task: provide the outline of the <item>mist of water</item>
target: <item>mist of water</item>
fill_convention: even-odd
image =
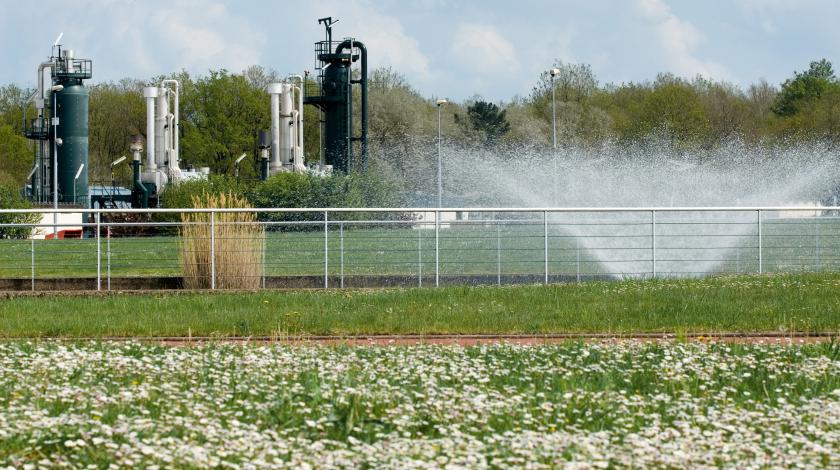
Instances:
[[[553,151],[524,148],[444,148],[444,194],[480,207],[706,207],[789,206],[814,205],[826,200],[840,181],[840,159],[829,145],[801,144],[787,146],[748,145],[737,140],[702,150],[685,151],[665,143],[650,141],[644,144],[628,145],[607,144],[597,148],[563,148]],[[663,213],[657,216],[659,273],[690,276],[725,270],[756,270],[757,247],[753,238],[758,228],[755,212]],[[553,232],[574,237],[574,243],[600,262],[602,271],[617,276],[639,276],[653,271],[650,229],[651,216],[646,213],[598,214],[553,214],[551,222]]]

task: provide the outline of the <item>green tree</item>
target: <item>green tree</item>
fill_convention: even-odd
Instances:
[[[825,59],[818,61],[811,62],[808,70],[804,72],[794,72],[794,77],[785,81],[773,107],[773,111],[780,116],[792,116],[796,114],[804,102],[820,98],[828,89],[838,84],[831,63]]]
[[[90,88],[89,137],[89,160],[90,176],[93,181],[106,181],[110,179],[111,162],[123,155],[128,155],[132,136],[146,133],[146,117],[144,100],[142,96],[143,82],[126,78],[116,83],[110,82],[95,85]],[[128,178],[130,174],[129,165],[122,165],[116,168],[116,174],[124,179]]]
[[[181,158],[184,162],[198,166],[209,166],[214,173],[232,173],[234,160],[244,152],[254,155],[259,131],[270,127],[269,107],[270,99],[265,90],[255,87],[245,76],[230,74],[227,70],[210,71],[210,76],[193,81],[184,73],[181,77],[183,92],[181,100],[181,125],[182,129]],[[254,166],[241,168],[244,177],[257,175],[256,157]]]
[[[20,188],[25,184],[24,180],[34,164],[34,158],[26,139],[21,135],[12,127],[6,124],[0,123],[0,184],[12,185],[16,187]]]
[[[25,209],[31,207],[30,203],[22,198],[18,190],[18,185],[5,184],[0,181],[0,210],[5,209]],[[40,218],[39,214],[0,214],[0,224],[35,224]],[[30,237],[33,231],[33,227],[0,227],[0,239],[25,239]]]
[[[484,101],[478,101],[467,107],[467,119],[470,129],[478,134],[480,140],[487,144],[493,144],[510,131],[511,126],[506,117],[506,111],[499,108],[498,105]]]

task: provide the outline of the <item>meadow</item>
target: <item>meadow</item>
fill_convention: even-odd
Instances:
[[[661,343],[566,344],[550,346],[497,345],[466,348],[435,346],[349,348],[211,345],[175,348],[127,343],[0,342],[0,465],[47,468],[160,468],[330,468],[551,467],[597,468],[778,467],[837,468],[840,464],[840,347],[835,343],[789,346]]]

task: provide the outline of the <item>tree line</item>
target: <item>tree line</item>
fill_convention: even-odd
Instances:
[[[776,86],[763,80],[746,87],[700,77],[689,79],[661,73],[652,80],[618,84],[600,84],[590,65],[556,62],[559,73],[552,79],[547,72],[535,78],[532,93],[495,104],[477,96],[442,108],[442,133],[448,146],[522,146],[549,148],[553,142],[552,109],[556,114],[557,139],[560,146],[599,146],[606,142],[621,143],[656,138],[683,150],[708,147],[733,138],[756,143],[795,142],[819,140],[834,143],[840,138],[840,83],[830,62],[820,59]],[[265,86],[281,78],[278,72],[256,65],[238,74],[219,69],[197,77],[184,72],[147,81],[131,79],[95,84],[90,87],[90,168],[92,181],[110,182],[110,162],[127,153],[132,136],[145,134],[145,108],[141,88],[169,77],[181,80],[181,158],[185,165],[209,166],[214,174],[232,174],[234,160],[244,152],[252,157],[239,171],[245,180],[258,175],[257,138],[259,131],[270,127],[269,98]],[[432,168],[437,134],[437,108],[434,97],[423,96],[396,70],[380,67],[369,76],[370,124],[370,166],[388,179],[412,190],[411,176],[424,173]],[[32,165],[32,146],[22,136],[24,116],[33,117],[36,110],[24,101],[33,91],[11,84],[0,87],[0,184],[21,186]],[[305,113],[305,148],[308,162],[319,160],[319,114],[309,106]],[[116,170],[120,180],[129,177],[127,164]]]

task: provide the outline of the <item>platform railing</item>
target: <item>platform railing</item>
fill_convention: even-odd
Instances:
[[[714,275],[750,273],[840,271],[840,207],[742,207],[620,208],[351,208],[241,209],[59,209],[0,210],[0,290],[48,290],[67,289],[100,290],[204,288],[211,289],[301,287],[342,288],[351,287],[542,283],[621,279],[692,278]],[[250,222],[229,222],[228,214],[251,214]],[[183,214],[201,215],[187,220]],[[38,221],[20,219],[34,216]]]

